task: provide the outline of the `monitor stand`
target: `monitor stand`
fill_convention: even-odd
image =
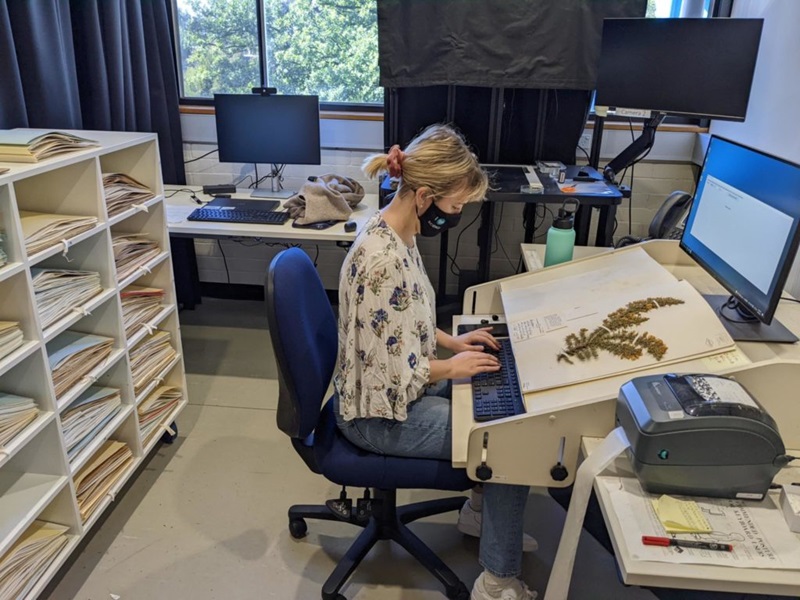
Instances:
[[[265,188],[256,188],[251,192],[251,197],[256,198],[264,198],[287,199],[295,195],[296,192],[289,190],[279,190],[273,191],[269,189]]]
[[[758,321],[736,322],[742,320],[736,309],[730,309],[726,307],[730,295],[704,295],[705,300],[709,303],[726,329],[735,341],[750,341],[776,343],[794,343],[799,339],[774,317],[770,326]]]

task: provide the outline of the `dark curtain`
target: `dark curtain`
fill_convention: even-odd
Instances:
[[[22,127],[154,132],[158,134],[164,181],[185,184],[178,98],[178,85],[173,50],[169,0],[143,0],[136,2],[121,0],[5,0],[0,8],[0,128]]]
[[[378,0],[379,56],[381,86],[392,87],[449,85],[594,90],[603,19],[614,17],[644,17],[647,0]]]

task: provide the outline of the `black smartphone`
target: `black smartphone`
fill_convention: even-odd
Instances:
[[[489,323],[485,324],[459,324],[457,328],[457,334],[460,335],[467,332],[486,327],[490,327],[492,328],[490,332],[495,338],[509,337],[507,324],[503,323]]]

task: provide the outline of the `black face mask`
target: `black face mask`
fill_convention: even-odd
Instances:
[[[448,229],[452,228],[458,225],[461,217],[461,213],[453,214],[446,213],[442,211],[432,202],[429,208],[423,214],[418,216],[421,226],[421,235],[427,237],[433,237]]]

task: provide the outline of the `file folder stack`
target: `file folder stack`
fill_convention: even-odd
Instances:
[[[35,520],[5,555],[0,560],[0,596],[3,600],[25,598],[68,542],[67,532],[68,527],[39,520]]]
[[[61,398],[66,392],[111,355],[113,348],[114,339],[74,331],[66,330],[47,345],[48,356],[56,397]]]
[[[138,326],[147,323],[158,315],[163,307],[161,303],[165,296],[165,291],[161,289],[131,285],[125,288],[120,294],[122,305],[123,322],[127,338],[130,337]]]
[[[170,414],[183,398],[182,393],[179,388],[172,386],[160,386],[149,395],[141,404],[138,409],[140,431],[145,444],[149,442],[151,436],[158,432],[158,425],[163,422],[166,416]]]
[[[26,251],[31,255],[65,242],[78,235],[95,227],[99,220],[95,217],[49,214],[27,211],[20,211],[21,225],[25,241]],[[69,245],[65,244],[65,251]]]
[[[26,427],[35,420],[39,413],[39,411],[33,399],[0,392],[0,448],[7,446],[10,441]]]
[[[137,204],[141,204],[155,197],[154,193],[146,186],[128,175],[121,173],[104,173],[103,178],[104,190],[108,213],[108,217],[112,217],[121,213]]]
[[[176,351],[170,344],[171,336],[169,332],[159,330],[143,340],[130,351],[130,363],[135,392],[137,396],[158,374],[164,370],[177,355]]]
[[[10,354],[24,343],[23,333],[18,322],[0,321],[0,359]]]
[[[0,162],[18,162],[35,163],[47,158],[61,154],[99,146],[98,142],[64,132],[21,128],[0,131]]]
[[[68,457],[70,461],[93,440],[121,409],[121,398],[119,389],[98,387],[90,387],[63,412],[61,416],[63,430]]]
[[[157,243],[147,238],[147,236],[142,234],[136,235],[118,235],[113,237],[113,248],[118,280],[124,280],[136,271],[138,268],[159,255],[161,251]]]
[[[74,481],[81,518],[86,521],[100,504],[105,497],[109,495],[112,488],[134,461],[131,449],[123,442],[108,439],[97,452],[76,475]]]
[[[80,307],[88,300],[102,292],[99,273],[90,271],[80,271],[32,268],[31,273],[33,280],[34,294],[38,312],[42,322],[42,328],[46,328],[65,316],[71,311]]]

